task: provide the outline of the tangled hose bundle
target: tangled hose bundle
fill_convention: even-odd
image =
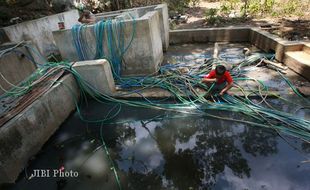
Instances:
[[[71,30],[73,41],[79,60],[86,60],[101,59],[105,58],[110,62],[114,72],[114,77],[117,81],[120,77],[121,73],[121,64],[123,60],[124,55],[130,46],[135,36],[136,32],[136,21],[134,17],[133,17],[129,12],[127,16],[131,19],[126,21],[127,23],[132,22],[132,27],[131,36],[128,42],[126,42],[125,37],[125,20],[122,16],[114,19],[103,20],[96,23],[93,31],[87,31],[87,25],[74,25]],[[87,43],[87,32],[91,32],[94,37],[95,35],[96,46],[92,48],[91,44]],[[130,28],[127,25],[126,28]]]
[[[38,70],[26,80],[17,86],[14,85],[12,89],[6,92],[1,98],[12,96],[18,97],[25,94],[46,77],[54,74],[61,70],[67,71],[74,75],[79,86],[82,94],[88,94],[93,98],[100,102],[108,101],[132,106],[173,111],[192,115],[207,116],[223,119],[237,121],[261,127],[268,128],[275,130],[279,133],[283,133],[300,138],[308,142],[310,141],[310,121],[282,111],[274,109],[267,101],[266,97],[263,97],[263,92],[267,92],[268,88],[261,81],[249,78],[242,74],[242,67],[252,65],[270,55],[260,54],[256,54],[249,57],[234,67],[231,72],[236,82],[247,80],[257,82],[257,89],[251,89],[256,93],[261,95],[261,104],[256,104],[246,96],[243,98],[226,95],[222,97],[212,96],[213,101],[205,98],[213,88],[208,86],[201,82],[200,76],[208,72],[212,69],[212,65],[223,62],[217,59],[211,59],[206,62],[190,67],[186,74],[182,73],[178,68],[185,65],[178,64],[172,65],[165,65],[160,68],[160,74],[156,76],[136,77],[119,77],[121,86],[129,89],[128,93],[140,93],[142,89],[151,88],[159,88],[164,89],[173,94],[177,102],[173,104],[151,100],[141,95],[144,101],[134,101],[117,99],[111,96],[101,93],[90,84],[86,82],[76,70],[67,62],[41,64]],[[214,110],[234,112],[240,113],[247,116],[248,120],[241,121],[233,118],[224,118],[219,115],[212,115],[207,111]],[[81,114],[80,115],[81,119],[87,122],[109,122],[110,119],[116,117],[119,112],[120,106],[118,110],[114,108],[104,119],[90,121]],[[309,101],[301,96],[289,80],[279,72],[280,75],[293,90],[307,105]],[[198,92],[196,86],[205,91],[203,93]],[[129,90],[133,87],[141,87],[137,90]],[[81,113],[77,103],[77,112]],[[243,87],[238,86],[242,92]],[[285,101],[290,102],[280,97],[279,97]]]

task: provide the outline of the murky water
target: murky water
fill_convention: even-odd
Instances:
[[[69,190],[73,189],[80,190],[118,189],[111,164],[108,159],[106,152],[102,146],[102,137],[105,142],[119,176],[122,189],[152,189],[156,190],[175,189],[185,190],[194,189],[288,189],[310,189],[310,164],[302,162],[310,158],[310,146],[300,141],[289,137],[281,138],[273,131],[231,122],[201,117],[189,117],[156,110],[141,108],[134,108],[122,106],[119,115],[112,121],[120,124],[103,125],[101,137],[100,132],[100,124],[89,124],[81,122],[77,113],[71,115],[44,147],[40,153],[30,162],[27,168],[20,177],[16,185],[8,188],[14,190],[20,189],[24,190],[33,189],[56,190],[60,189]],[[79,177],[56,178],[52,177],[25,179],[36,169],[58,169],[62,167],[67,171],[72,170],[78,172]],[[89,119],[103,118],[114,105],[102,105],[90,100],[88,107],[83,109]],[[310,116],[309,111],[300,110],[298,115],[308,117]],[[295,111],[288,105],[277,105],[284,110]],[[159,115],[169,115],[171,118],[161,119],[155,119]]]

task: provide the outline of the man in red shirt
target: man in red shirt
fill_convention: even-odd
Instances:
[[[215,89],[219,90],[220,91],[219,95],[222,95],[228,92],[229,89],[232,88],[233,84],[233,80],[230,74],[223,65],[220,65],[216,66],[215,70],[213,70],[207,75],[203,78],[202,82],[208,83],[212,83],[215,82]]]

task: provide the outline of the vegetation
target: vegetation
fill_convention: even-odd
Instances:
[[[218,20],[222,19],[226,17],[235,17],[233,18],[240,17],[244,18],[247,17],[261,17],[263,16],[276,17],[292,15],[303,16],[304,12],[303,13],[302,9],[305,4],[307,7],[307,3],[299,0],[268,0],[223,0],[219,9],[215,10],[209,10],[211,9],[206,10],[205,17],[209,24],[214,24]],[[216,15],[213,14],[216,13]]]
[[[209,24],[215,24],[219,19],[218,14],[217,16],[218,10],[219,9],[212,8],[211,9],[207,9],[205,13],[205,16],[208,21]]]
[[[184,13],[185,9],[189,7],[190,5],[195,6],[197,6],[199,4],[200,0],[165,0],[162,2],[166,2],[168,4],[169,8],[169,10],[178,12],[179,13]]]

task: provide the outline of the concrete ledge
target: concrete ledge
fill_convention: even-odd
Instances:
[[[195,43],[199,43],[218,42],[247,42],[249,41],[250,33],[250,28],[246,27],[226,27],[224,28],[212,28],[198,29],[194,29],[174,30],[170,31],[170,44]]]
[[[294,51],[290,52],[286,52],[285,54],[284,63],[286,65],[294,71],[306,78],[306,79],[310,81],[310,54],[307,53],[303,51]]]
[[[304,43],[303,50],[305,52],[309,54],[310,54],[310,43]]]
[[[27,108],[3,126],[0,129],[0,183],[13,183],[26,165],[30,158],[37,153],[48,139],[52,135],[75,108],[74,100],[72,96],[78,97],[79,95],[77,86],[74,77],[71,75],[67,75],[62,78],[60,82],[54,86],[45,94],[34,102]],[[71,91],[67,88],[70,87]]]
[[[285,52],[290,51],[301,51],[304,45],[300,42],[294,41],[288,41],[281,38],[266,31],[256,28],[252,28],[250,34],[250,40],[251,44],[252,44],[266,52],[274,51],[275,53],[275,57],[279,62],[283,62]]]
[[[82,78],[94,88],[98,90],[100,93],[105,94],[112,95],[115,91],[115,85],[110,65],[108,61],[103,59],[99,59],[101,60],[84,61],[80,62],[76,62],[73,67],[81,76]]]

